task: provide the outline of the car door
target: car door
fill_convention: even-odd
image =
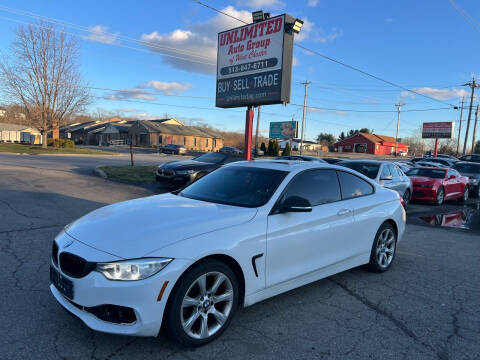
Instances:
[[[380,173],[379,178],[379,183],[384,187],[393,190],[395,190],[393,175],[390,170],[390,169],[387,164],[382,164],[380,169],[379,172]]]
[[[349,246],[349,250],[350,256],[355,256],[364,255],[368,257],[372,246],[373,240],[380,224],[383,220],[381,213],[377,211],[378,202],[375,199],[375,194],[374,187],[369,183],[363,179],[349,172],[337,170],[337,172],[341,188],[342,202],[346,204],[353,210],[354,216],[354,223],[351,227],[353,236],[351,241],[345,241],[345,244]]]
[[[402,188],[403,188],[402,179],[400,175],[393,164],[388,164],[386,165],[389,171],[392,175],[392,181],[390,189],[397,191],[402,197],[403,193]]]
[[[329,169],[314,169],[304,171],[296,175],[289,183],[280,197],[279,202],[291,196],[297,196],[307,199],[312,206],[312,212],[299,212],[277,213],[275,206],[268,218],[267,235],[266,281],[267,287],[281,283],[340,261],[351,255],[349,243],[355,238],[355,232],[351,230],[354,223],[353,212],[348,203],[341,201],[340,186],[335,170]]]
[[[445,194],[445,198],[449,198],[458,196],[459,191],[456,177],[452,171],[453,170],[448,170],[446,173],[446,177],[444,181]],[[453,176],[453,178],[450,177]]]

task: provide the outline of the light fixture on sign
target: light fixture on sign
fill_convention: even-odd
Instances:
[[[252,12],[252,16],[253,20],[254,23],[265,20],[264,19],[264,12],[262,10],[258,11]]]
[[[294,33],[298,34],[300,31],[304,23],[305,22],[297,18],[294,22],[292,26],[292,29]]]

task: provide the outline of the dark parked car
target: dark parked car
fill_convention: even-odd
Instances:
[[[328,163],[324,160],[316,157],[311,156],[295,155],[289,155],[287,156],[279,156],[274,159],[277,160],[284,160],[303,161],[312,161],[324,163]]]
[[[452,167],[456,170],[462,175],[469,178],[469,186],[471,194],[475,197],[480,198],[480,163],[466,162],[458,162]]]
[[[182,160],[166,162],[158,166],[156,173],[156,179],[158,183],[168,186],[172,188],[178,189],[198,179],[206,174],[211,172],[220,167],[224,164],[242,160],[240,157],[235,157],[224,154],[210,152],[190,160]]]
[[[337,165],[344,166],[354,170],[372,179],[384,187],[396,191],[403,199],[406,208],[411,198],[413,190],[412,182],[408,176],[406,176],[400,168],[392,162],[372,160],[348,160],[337,163]]]
[[[187,153],[187,149],[182,145],[170,144],[168,144],[160,148],[160,152],[168,154],[172,154],[183,155]]]
[[[459,158],[459,160],[464,161],[479,163],[480,163],[480,154],[473,154],[469,155],[465,155]]]
[[[448,158],[442,158],[436,157],[438,158],[431,158],[423,159],[429,162],[438,163],[446,167],[451,167],[459,160],[455,160]]]

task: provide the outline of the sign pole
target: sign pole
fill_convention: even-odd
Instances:
[[[436,138],[435,139],[435,144],[434,153],[434,157],[437,158],[438,152],[438,140],[440,139]]]
[[[248,106],[246,113],[245,133],[244,154],[244,159],[248,161],[252,160],[251,159],[252,141],[252,135],[253,123],[254,113],[253,106]]]

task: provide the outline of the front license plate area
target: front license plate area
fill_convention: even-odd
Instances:
[[[55,286],[57,290],[63,294],[66,298],[73,299],[74,293],[74,289],[73,282],[61,274],[52,266],[50,266],[50,279],[51,283]]]

